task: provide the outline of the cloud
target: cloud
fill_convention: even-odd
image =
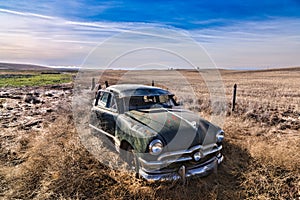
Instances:
[[[24,1],[14,0],[7,1],[3,1],[0,3],[0,7],[5,10],[22,13],[34,13],[34,15],[39,15],[54,16],[59,18],[63,18],[69,20],[77,20],[79,21],[83,19],[90,20],[95,16],[97,16],[102,13],[111,8],[118,6],[120,2],[114,1],[109,1],[79,0],[63,0],[65,1],[57,0],[28,0]]]
[[[1,19],[0,26],[0,60],[8,62],[29,62],[47,65],[80,65],[90,51],[102,42],[117,34],[128,32],[135,32],[134,29],[138,28],[147,28],[160,25],[158,25],[143,23],[131,23],[99,22],[86,22],[70,21],[62,18],[43,15],[38,15],[33,13],[21,12],[17,12],[12,10],[0,9],[0,15]],[[141,34],[148,34],[146,33],[138,33]]]
[[[123,30],[133,28],[134,24],[101,23],[94,23],[69,21],[62,18],[23,12],[17,12],[12,10],[0,9],[1,25],[0,39],[1,43],[0,52],[0,59],[3,61],[32,62],[44,64],[80,64],[81,62],[91,49],[102,41]]]
[[[262,21],[246,21],[240,22],[238,21],[234,22],[230,25],[213,29],[198,30],[192,31],[191,35],[198,41],[201,41],[204,46],[220,67],[228,67],[237,66],[253,67],[257,66],[270,67],[293,66],[299,66],[299,62],[297,54],[300,50],[300,21],[296,18],[293,19],[289,18],[271,18],[273,19]]]
[[[0,9],[0,60],[10,62],[28,62],[47,65],[79,65],[83,62],[90,51],[103,42],[115,37],[116,39],[104,48],[111,48],[104,51],[103,59],[128,48],[134,48],[131,44],[138,43],[147,47],[152,46],[158,47],[160,46],[171,49],[175,49],[179,46],[186,47],[181,49],[183,53],[194,55],[193,48],[182,45],[185,37],[190,35],[197,42],[204,47],[212,58],[220,67],[263,66],[276,66],[299,65],[298,52],[300,52],[300,22],[298,18],[271,17],[267,20],[259,21],[250,20],[246,21],[220,19],[202,20],[194,21],[195,24],[200,24],[198,29],[187,30],[177,29],[161,23],[90,21],[79,21],[67,19],[61,17],[48,15],[43,15],[27,12],[23,12],[5,9]],[[118,34],[122,34],[123,39],[120,41]],[[148,43],[154,38],[159,38],[152,43]],[[160,57],[159,53],[151,58]],[[127,59],[127,66],[131,62]],[[110,52],[109,56],[104,55]],[[157,32],[153,31],[157,27]],[[141,55],[139,59],[143,59]],[[152,30],[147,32],[147,29]]]
[[[52,19],[55,17],[51,17],[49,16],[36,14],[23,12],[19,12],[11,10],[3,9],[0,8],[0,12],[5,13],[13,14],[16,15],[34,17],[48,19]]]

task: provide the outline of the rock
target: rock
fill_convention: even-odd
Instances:
[[[13,110],[13,107],[8,107],[10,106],[6,107],[7,110]]]
[[[22,99],[22,97],[20,96],[11,96],[8,98],[15,99]]]
[[[1,92],[0,94],[0,98],[6,98],[9,99],[7,98],[12,99],[21,99],[22,97],[18,95],[13,92]]]
[[[34,97],[30,94],[28,94],[24,97],[24,101],[27,103],[31,103],[31,102],[33,98]]]
[[[44,127],[43,124],[44,122],[51,123],[55,121],[62,110],[68,109],[71,101],[72,89],[72,85],[68,85],[64,86],[54,86],[54,88],[50,86],[35,87],[9,88],[0,88],[0,129],[7,128],[12,130],[16,128],[24,130],[30,130],[34,128],[40,129]]]
[[[45,111],[48,113],[50,113],[54,111],[54,110],[50,108]]]
[[[26,94],[24,98],[24,100],[27,104],[28,103],[36,104],[41,102],[37,97],[32,95],[33,94]]]
[[[41,96],[40,95],[40,93],[36,91],[33,91],[32,94],[37,97]]]
[[[8,98],[9,97],[9,93],[5,92],[1,92],[0,94],[0,98]]]
[[[46,91],[45,96],[49,97],[53,97],[54,96],[52,92],[47,92]]]
[[[51,85],[51,87],[49,88],[54,89],[59,89],[63,87],[60,85]]]
[[[33,104],[36,104],[41,102],[38,98],[34,98],[32,101]]]

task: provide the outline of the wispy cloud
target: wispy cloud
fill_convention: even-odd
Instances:
[[[165,47],[171,50],[181,45],[173,39],[179,35],[170,32],[179,32],[183,39],[187,35],[191,36],[198,43],[203,46],[220,67],[245,66],[276,66],[299,65],[298,52],[300,52],[300,20],[296,17],[270,17],[266,20],[251,20],[217,19],[201,20],[190,22],[198,25],[198,28],[187,30],[176,29],[161,23],[128,22],[84,20],[77,20],[61,17],[54,15],[44,15],[23,11],[22,12],[8,9],[0,8],[0,60],[11,62],[29,62],[48,65],[80,65],[85,59],[89,52],[102,42],[121,33],[131,38],[121,41],[117,44],[111,44],[110,49],[105,49],[104,53],[120,52],[126,48],[135,47],[128,44],[122,44],[122,42],[140,43],[140,46],[146,46]],[[159,32],[152,31],[148,32],[137,30],[137,28],[144,29],[157,27],[158,30],[165,29],[165,35]],[[161,39],[152,44],[145,40],[160,36]],[[185,50],[187,54],[193,55],[195,52],[187,47]],[[165,54],[152,54],[156,55],[150,58],[160,57]],[[108,9],[109,5],[104,5],[103,10]],[[127,65],[131,64],[127,58]],[[72,5],[76,7],[80,5]],[[139,59],[143,59],[141,55]]]
[[[89,52],[103,41],[119,33],[130,32],[134,32],[137,27],[142,28],[147,28],[155,26],[145,23],[134,23],[96,22],[88,22],[70,21],[62,18],[49,16],[41,16],[33,13],[21,12],[17,12],[12,10],[0,9],[1,24],[0,31],[0,39],[1,43],[0,52],[0,60],[10,62],[30,62],[49,65],[80,65]]]
[[[297,53],[300,51],[300,20],[296,18],[273,18],[273,19],[262,21],[248,21],[240,22],[238,21],[234,22],[230,25],[213,29],[195,30],[191,34],[196,40],[201,41],[218,65],[222,67],[241,66],[249,67],[260,66],[269,67],[292,66],[299,66],[300,64]]]
[[[0,50],[0,56],[2,61],[19,62],[29,62],[43,64],[49,64],[53,62],[68,64],[63,62],[72,61],[68,58],[75,54],[74,58],[80,54],[84,48],[86,51],[90,44],[86,44],[89,42],[82,32],[82,34],[73,30],[73,27],[67,27],[62,19],[48,16],[43,16],[25,12],[18,12],[0,9],[0,15],[1,19],[0,36],[1,45]],[[84,46],[74,42],[75,41],[79,41],[83,42]],[[67,40],[70,45],[63,45]]]
[[[24,12],[19,12],[11,10],[3,9],[0,8],[0,12],[5,13],[6,13],[17,15],[24,16],[34,17],[48,19],[54,19],[54,17],[52,17],[44,15],[30,13]]]

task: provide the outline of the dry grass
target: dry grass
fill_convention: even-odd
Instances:
[[[226,140],[224,147],[225,160],[216,174],[203,178],[190,178],[185,186],[179,182],[148,182],[136,179],[132,176],[122,171],[110,169],[102,164],[89,153],[81,143],[75,128],[70,109],[61,110],[62,117],[58,118],[55,122],[44,125],[44,129],[40,131],[10,130],[2,129],[0,136],[0,198],[5,199],[295,199],[300,197],[300,172],[299,168],[300,136],[299,129],[300,113],[299,109],[300,101],[300,76],[299,71],[281,71],[257,72],[222,72],[222,76],[226,90],[227,114],[224,129],[226,133]],[[208,91],[203,81],[197,79],[197,75],[193,72],[185,72],[182,74],[190,80],[196,92],[198,105],[197,109],[205,118],[210,118],[211,106]],[[233,83],[238,83],[237,107],[235,112],[230,112],[230,102]],[[108,80],[112,83],[117,82],[120,76],[124,76],[124,72],[118,71],[105,74],[102,78]],[[151,83],[150,79],[137,78],[133,81],[142,81]],[[162,81],[157,83],[166,88],[166,83]],[[183,86],[177,90],[185,90]]]
[[[138,180],[129,174],[122,171],[112,170],[103,165],[97,160],[83,147],[75,130],[73,122],[69,113],[64,114],[69,116],[56,119],[55,125],[50,125],[48,129],[43,132],[30,133],[30,137],[25,133],[20,132],[16,133],[24,136],[13,139],[15,147],[10,147],[14,158],[1,158],[2,164],[0,170],[0,174],[2,178],[1,187],[2,197],[6,199],[86,199],[181,199],[217,198],[219,187],[218,175],[213,175],[205,179],[193,179],[188,181],[187,185],[182,185],[181,182],[167,183],[157,183]],[[23,160],[16,164],[15,160]],[[192,197],[189,193],[193,193]]]

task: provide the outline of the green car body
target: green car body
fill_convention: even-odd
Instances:
[[[168,91],[160,88],[142,85],[128,84],[114,85],[98,91],[93,105],[90,123],[90,127],[95,130],[110,137],[114,144],[121,152],[126,151],[134,152],[135,162],[134,162],[136,173],[148,180],[159,180],[164,179],[171,180],[188,177],[196,175],[201,176],[207,175],[213,171],[223,160],[223,156],[221,152],[224,133],[221,128],[200,117],[196,114],[190,111],[179,108],[173,97],[174,95]]]

